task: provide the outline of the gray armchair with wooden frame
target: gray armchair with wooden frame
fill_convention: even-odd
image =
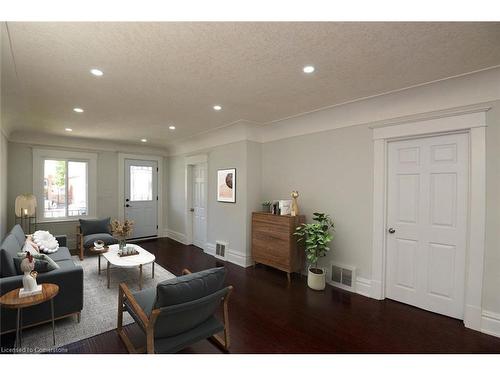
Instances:
[[[77,225],[76,239],[77,241],[77,249],[79,254],[80,260],[84,260],[84,250],[93,246],[94,242],[98,240],[102,240],[106,246],[119,242],[111,235],[110,217],[102,219],[79,219],[79,225]]]
[[[150,354],[157,353],[175,353],[201,340],[208,339],[227,353],[230,344],[228,310],[228,302],[233,286],[224,286],[226,270],[221,267],[192,273],[188,270],[183,270],[183,276],[161,282],[156,287],[134,292],[130,291],[126,284],[121,283],[119,289],[117,332],[130,353],[146,352]],[[128,312],[146,335],[146,348],[136,349],[126,334],[123,328],[123,311]],[[215,316],[216,310],[222,305],[223,323]]]

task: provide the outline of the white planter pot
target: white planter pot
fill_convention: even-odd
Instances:
[[[320,269],[323,273],[319,274],[312,272],[309,268],[308,273],[308,277],[307,279],[308,285],[311,289],[318,290],[324,290],[326,285],[326,274],[324,269]]]

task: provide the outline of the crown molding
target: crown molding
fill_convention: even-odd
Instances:
[[[169,148],[169,155],[185,155],[218,146],[245,140],[263,143],[277,141],[283,139],[353,126],[369,125],[373,129],[378,127],[439,118],[478,112],[485,112],[491,108],[491,103],[500,100],[500,68],[496,67],[420,85],[338,105],[276,121],[261,124],[244,120],[240,120],[232,124],[194,136]]]
[[[58,135],[52,135],[44,133],[38,133],[23,131],[17,131],[10,134],[9,142],[27,144],[37,146],[47,146],[60,148],[98,151],[119,152],[149,155],[168,156],[167,149],[119,142],[114,142],[106,140],[98,140],[86,138],[74,137],[66,137]]]
[[[183,142],[173,145],[168,148],[168,152],[169,156],[184,155],[188,155],[195,152],[199,152],[213,147],[241,141],[248,141],[261,142],[260,134],[261,124],[245,120],[239,120],[231,124],[211,131],[205,132],[189,138]]]

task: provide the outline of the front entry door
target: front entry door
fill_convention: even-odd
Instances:
[[[468,194],[468,134],[454,134],[394,142],[388,143],[388,154],[387,229],[386,236],[387,252],[386,297],[442,314],[461,319],[464,313],[465,265]]]
[[[137,238],[157,236],[158,232],[157,220],[158,200],[157,192],[158,176],[157,161],[125,159],[125,197],[124,208],[125,218],[134,221],[134,230],[130,238]]]
[[[192,167],[192,205],[191,212],[192,212],[193,244],[201,248],[205,248],[206,236],[206,196],[205,192],[206,186],[206,172],[207,168],[206,164],[197,164]]]

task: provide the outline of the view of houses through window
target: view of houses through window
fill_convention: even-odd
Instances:
[[[52,160],[44,160],[44,218],[61,218],[75,216],[86,216],[88,209],[87,175],[88,163],[84,161]]]

